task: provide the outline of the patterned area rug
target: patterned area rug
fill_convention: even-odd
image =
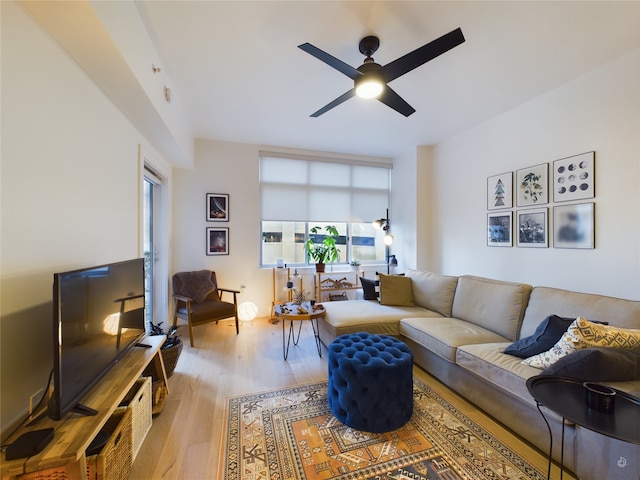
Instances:
[[[421,381],[414,378],[414,412],[412,418],[404,427],[388,433],[376,434],[353,430],[335,419],[328,408],[326,382],[287,389],[229,398],[227,406],[220,478],[227,480],[291,480],[342,479],[346,480],[455,479],[545,479],[547,474],[540,471],[490,433],[471,420]]]

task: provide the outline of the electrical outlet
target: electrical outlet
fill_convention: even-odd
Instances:
[[[44,390],[45,389],[41,388],[38,390],[29,397],[29,414],[30,416],[33,412],[34,408],[36,407],[40,397]]]

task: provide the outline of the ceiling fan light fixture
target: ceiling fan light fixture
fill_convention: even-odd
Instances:
[[[369,99],[378,97],[382,93],[384,86],[382,82],[377,78],[364,76],[356,79],[355,84],[356,95],[362,98]]]

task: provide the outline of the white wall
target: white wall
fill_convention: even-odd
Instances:
[[[285,153],[321,156],[328,153],[305,151],[283,147],[272,147],[198,139],[195,145],[196,159],[194,169],[174,169],[173,212],[173,272],[206,269],[215,270],[220,286],[240,290],[242,285],[246,287],[238,299],[238,303],[251,302],[258,306],[258,316],[270,316],[272,297],[272,269],[259,268],[261,243],[260,232],[259,187],[259,150],[280,151]],[[206,193],[230,194],[229,222],[206,222]],[[206,227],[229,227],[229,255],[206,256],[206,231]],[[297,269],[303,276],[303,290],[313,291],[313,267]],[[388,160],[344,154],[345,159],[367,159],[373,161],[384,161]],[[399,221],[393,229],[394,235],[401,239],[401,225]],[[411,172],[406,172],[407,177],[411,179]]]
[[[269,315],[271,303],[271,270],[259,270],[260,230],[259,203],[259,147],[255,145],[222,142],[197,139],[195,146],[195,169],[174,169],[173,207],[174,211],[173,228],[173,272],[206,269],[216,271],[219,286],[239,290],[242,285],[246,287],[239,298],[239,302],[251,301],[259,307],[261,316]],[[229,222],[206,222],[206,197],[207,193],[229,194]],[[206,231],[207,227],[229,227],[229,255],[206,256]]]
[[[448,274],[476,274],[497,278],[640,300],[640,91],[640,52],[636,51],[490,121],[435,146],[431,160],[427,147],[419,148],[418,157],[432,164],[421,173],[419,184],[431,190],[431,218],[426,213],[418,220],[430,223],[434,228],[427,237],[420,240],[418,257],[430,258],[429,263],[421,267]],[[596,248],[592,250],[561,249],[503,248],[486,246],[486,177],[560,159],[592,150],[596,152]]]
[[[396,255],[398,262],[397,272],[401,272],[409,268],[416,268],[418,263],[417,254],[417,243],[420,236],[420,231],[425,226],[424,222],[418,222],[419,215],[428,204],[425,200],[426,190],[416,183],[416,172],[418,171],[419,163],[414,152],[409,152],[395,159],[391,177],[391,193],[390,210],[391,230],[394,237],[394,243],[390,248],[390,253]]]
[[[52,365],[52,284],[54,272],[137,257],[142,253],[139,223],[141,207],[141,182],[138,156],[139,144],[149,151],[153,150],[126,119],[63,51],[33,21],[16,3],[3,0],[1,4],[1,80],[2,94],[1,117],[1,211],[0,334],[1,401],[0,422],[3,432],[27,410],[29,396],[46,385]]]

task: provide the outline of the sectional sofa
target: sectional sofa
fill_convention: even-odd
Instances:
[[[523,358],[503,352],[508,346],[516,350],[520,343],[532,342],[548,324],[550,315],[557,315],[568,321],[579,316],[623,329],[640,329],[640,302],[609,297],[501,281],[469,275],[456,277],[409,269],[403,277],[382,276],[380,282],[378,299],[325,302],[326,315],[319,325],[321,341],[327,346],[337,335],[362,331],[392,335],[400,338],[413,350],[415,363],[544,452],[549,451],[549,432],[526,386],[527,378],[546,373],[543,369],[523,364]],[[640,476],[640,446],[606,437],[576,425],[565,423],[564,466],[583,479],[602,479],[609,478],[638,480]],[[640,378],[637,359],[625,364],[595,367],[587,361],[577,362],[581,371],[572,377],[601,381],[640,398]],[[545,411],[554,437],[553,458],[559,462],[562,419],[550,411]],[[365,281],[365,298],[372,298],[372,283]],[[573,373],[560,370],[565,377]],[[608,382],[609,378],[626,381]]]

